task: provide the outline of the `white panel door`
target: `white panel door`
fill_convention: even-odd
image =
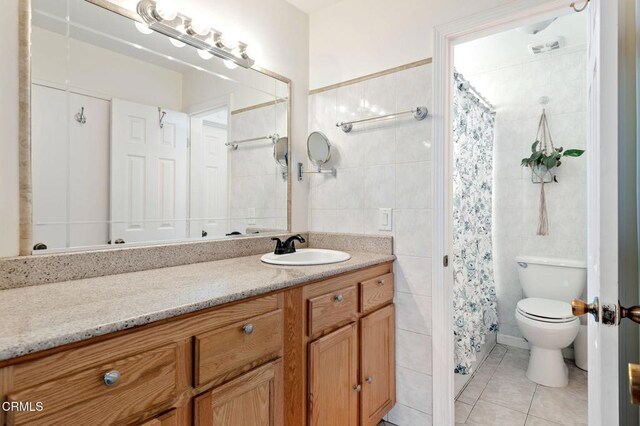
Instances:
[[[587,148],[588,162],[588,298],[599,297],[601,304],[618,304],[618,183],[617,179],[618,107],[618,2],[606,0],[591,0],[588,8],[589,18],[588,69],[588,87],[589,133]],[[618,327],[610,326],[597,322],[590,316],[589,321],[589,405],[589,425],[619,424],[619,397],[628,398],[628,395],[619,395],[618,344]]]
[[[67,93],[61,90],[33,84],[32,89],[31,107],[32,119],[32,163],[33,207],[33,243],[44,243],[49,249],[64,248],[68,247],[68,169],[68,157],[69,147]]]
[[[122,239],[127,242],[160,241],[186,237],[187,167],[187,118],[185,114],[167,111],[163,121],[164,127],[160,127],[158,111],[157,107],[134,103],[113,98],[112,103],[111,178],[111,215],[112,227],[111,238],[112,242]]]
[[[69,241],[70,247],[105,245],[109,238],[109,163],[110,101],[73,93],[69,94],[69,112],[68,116],[70,139],[69,166]],[[84,108],[86,123],[79,123],[75,118],[75,114]]]
[[[192,187],[191,206],[192,217],[191,232],[191,237],[201,237],[205,231],[207,236],[212,237],[224,236],[228,231],[228,177],[227,156],[228,150],[226,146],[228,132],[225,127],[194,117],[191,121],[192,147],[191,174],[191,183]]]

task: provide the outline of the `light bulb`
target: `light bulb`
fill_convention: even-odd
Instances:
[[[146,35],[153,33],[153,30],[151,29],[145,24],[136,21],[135,24],[136,29],[143,34],[147,34]]]
[[[208,26],[206,22],[201,21],[196,18],[191,21],[189,25],[190,30],[194,33],[203,37],[208,35],[211,31],[210,27]]]
[[[176,18],[178,13],[175,7],[171,3],[171,1],[165,0],[159,0],[156,4],[155,9],[158,15],[164,20],[168,21],[172,21]]]
[[[169,38],[170,42],[173,46],[180,48],[185,46],[185,43],[179,40],[173,38]]]
[[[233,50],[238,48],[239,44],[238,38],[235,37],[231,35],[223,34],[221,37],[221,41],[225,48],[229,50]]]
[[[232,70],[238,67],[238,65],[234,62],[228,59],[223,61],[224,64],[227,68]]]
[[[212,54],[204,50],[200,49],[197,50],[199,56],[203,59],[207,60],[212,58],[213,56]]]

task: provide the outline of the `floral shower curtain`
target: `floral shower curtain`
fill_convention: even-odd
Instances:
[[[468,90],[469,84],[456,72],[454,95],[454,121],[453,222],[454,324],[456,373],[470,374],[472,364],[485,341],[485,333],[497,331],[497,308],[493,269],[492,228],[493,148],[495,113],[482,104],[477,97]]]

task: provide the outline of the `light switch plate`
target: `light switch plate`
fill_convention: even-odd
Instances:
[[[384,231],[392,231],[392,208],[379,208],[379,219],[378,221],[379,225],[378,229]]]
[[[250,225],[256,225],[256,209],[254,208],[250,208],[248,209],[248,213],[247,224]]]

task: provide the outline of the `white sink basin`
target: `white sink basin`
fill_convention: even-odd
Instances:
[[[343,262],[350,259],[351,255],[345,252],[333,250],[321,249],[297,249],[297,251],[293,253],[278,255],[271,253],[266,254],[261,257],[262,261],[269,264],[280,265],[298,266],[327,264]]]

